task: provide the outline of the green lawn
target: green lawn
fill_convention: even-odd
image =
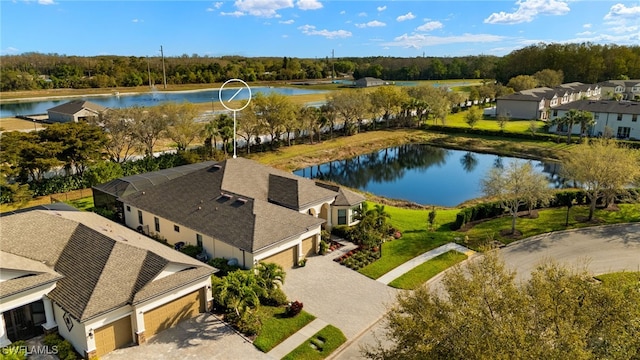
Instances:
[[[454,114],[449,114],[446,119],[446,126],[451,127],[456,127],[469,128],[469,125],[465,121],[465,116],[468,111],[461,111]],[[530,120],[511,120],[507,122],[504,130],[511,132],[529,132]],[[493,130],[501,130],[498,122],[493,118],[486,117],[476,123],[474,129]],[[535,121],[539,132],[545,124],[543,121]],[[433,120],[429,120],[428,124],[434,124]],[[436,123],[440,126],[440,121]]]
[[[619,272],[599,275],[595,278],[601,281],[605,284],[618,287],[629,286],[636,286],[640,285],[640,272],[636,271],[637,272]]]
[[[400,277],[392,281],[389,285],[396,288],[408,290],[412,290],[418,287],[436,275],[450,267],[467,259],[467,255],[452,250],[438,256],[420,265],[406,273]]]
[[[310,360],[323,359],[327,357],[347,340],[342,332],[337,328],[331,325],[328,325],[284,357],[282,360]]]
[[[254,342],[254,346],[266,353],[293,334],[315,319],[316,317],[302,310],[296,317],[289,317],[285,316],[286,307],[279,307],[261,306],[259,310],[259,318],[264,319],[260,333]]]
[[[91,211],[94,207],[94,201],[93,196],[89,196],[77,200],[73,200],[66,202],[69,204],[75,207],[80,210],[89,211]]]
[[[640,222],[640,204],[619,204],[620,211],[615,211],[596,209],[594,216],[595,222],[587,222],[584,220],[588,215],[588,206],[575,206],[570,210],[569,226],[565,227],[566,208],[559,208],[547,209],[538,211],[539,216],[537,219],[523,218],[518,218],[516,224],[516,229],[522,233],[522,238],[549,232],[564,230],[571,228],[581,228],[590,226],[619,223]],[[501,230],[509,230],[511,227],[511,217],[506,216],[477,224],[467,231],[459,234],[468,236],[470,245],[475,248],[482,245],[489,239],[493,238],[506,244],[518,240],[500,235]]]
[[[436,231],[428,231],[427,226],[428,210],[408,209],[389,206],[385,206],[385,211],[389,213],[391,217],[389,221],[392,226],[401,231],[402,235],[400,239],[384,243],[382,247],[382,258],[359,270],[363,274],[374,279],[378,278],[394,268],[423,253],[449,242],[453,242],[456,234],[450,231],[447,224],[454,221],[458,210],[454,209],[437,210],[436,223]],[[374,207],[370,203],[370,208]]]
[[[378,260],[359,270],[359,272],[375,280],[396,267],[421,254],[444,244],[469,237],[468,247],[479,250],[491,239],[499,240],[506,244],[518,239],[501,236],[500,231],[506,229],[510,229],[511,221],[509,217],[498,218],[477,224],[467,231],[451,231],[449,225],[454,221],[459,209],[442,209],[437,211],[435,231],[429,231],[427,227],[428,209],[406,209],[386,205],[384,210],[392,216],[389,220],[390,224],[402,232],[402,238],[384,243],[382,247],[382,257]],[[523,233],[522,238],[549,232],[607,224],[636,222],[640,222],[640,204],[619,204],[620,211],[613,211],[597,209],[594,216],[597,221],[593,222],[584,222],[589,210],[586,206],[574,206],[571,211],[569,227],[564,227],[566,208],[547,209],[538,211],[538,219],[518,218],[516,228]],[[368,205],[372,208],[373,204]]]

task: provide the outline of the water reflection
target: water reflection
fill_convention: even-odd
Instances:
[[[430,204],[446,206],[454,206],[467,200],[482,196],[479,182],[491,167],[501,168],[508,163],[515,160],[530,161],[515,158],[465,151],[452,150],[420,144],[406,144],[397,147],[393,147],[348,159],[334,161],[296,171],[296,174],[305,177],[326,180],[367,191],[377,195],[408,200],[422,204]],[[564,187],[564,181],[560,176],[560,164],[532,161],[535,169],[547,175],[551,187],[558,188]]]

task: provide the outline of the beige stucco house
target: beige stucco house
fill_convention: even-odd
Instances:
[[[208,257],[236,259],[241,267],[249,268],[262,261],[280,264],[286,269],[297,265],[299,261],[318,251],[322,226],[329,227],[340,224],[348,225],[355,224],[354,214],[364,200],[362,196],[344,188],[320,183],[260,164],[244,158],[235,158],[216,163],[208,162],[115,180],[93,188],[96,203],[109,204],[103,199],[111,197],[119,210],[124,223],[129,227],[148,234],[166,239],[171,245],[181,242],[202,247]]]
[[[207,309],[212,299],[210,276],[217,270],[205,264],[123,226],[93,213],[69,210],[41,210],[36,209],[0,217],[0,313],[0,346],[44,332],[56,331],[73,345],[75,351],[88,358],[104,355],[117,348],[142,343],[157,333]]]
[[[611,80],[598,84],[601,86],[602,90],[603,97],[606,99],[613,99],[618,98],[622,100],[636,100],[640,99],[640,80]]]
[[[93,118],[97,118],[101,112],[108,110],[105,107],[85,100],[74,100],[52,108],[47,110],[49,122],[73,122],[86,121]]]

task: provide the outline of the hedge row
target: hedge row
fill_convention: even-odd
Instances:
[[[462,209],[456,216],[456,221],[449,226],[453,230],[458,230],[466,224],[470,222],[497,217],[503,215],[505,210],[498,201],[479,204]],[[585,190],[564,190],[555,192],[553,197],[547,205],[540,203],[536,204],[533,208],[538,209],[545,206],[552,207],[560,207],[570,205],[586,205],[588,201]],[[630,189],[627,193],[637,197],[640,193],[640,189]],[[615,202],[623,202],[624,198],[620,194]],[[521,206],[517,211],[524,211],[529,208],[526,206]],[[600,198],[596,204],[601,204],[602,200]]]

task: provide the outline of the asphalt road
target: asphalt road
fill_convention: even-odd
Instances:
[[[597,227],[544,234],[513,243],[499,250],[501,256],[507,266],[517,272],[517,280],[525,280],[529,278],[532,270],[543,261],[552,260],[570,267],[581,269],[585,268],[594,275],[622,271],[640,271],[640,223]],[[360,353],[361,346],[375,344],[376,337],[384,339],[384,328],[382,320],[368,330],[331,358],[343,360],[364,359]],[[430,281],[429,287],[435,290],[440,288],[441,274]]]

